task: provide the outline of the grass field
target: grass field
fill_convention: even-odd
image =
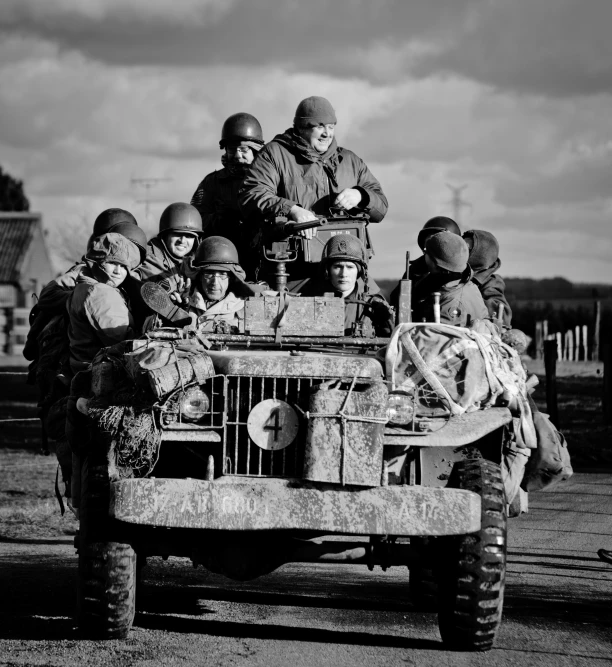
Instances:
[[[0,541],[21,540],[61,537],[74,534],[78,524],[69,511],[61,517],[54,490],[57,463],[53,453],[47,456],[40,454],[40,427],[38,421],[17,423],[0,423]],[[602,376],[596,372],[602,365],[560,364],[558,383],[561,429],[566,436],[575,469],[603,470],[612,468],[612,426],[604,425],[601,406]],[[0,376],[0,419],[36,416],[36,390],[26,384],[23,376]],[[534,396],[541,408],[545,409],[545,388],[540,366],[532,363],[532,368],[541,379]]]

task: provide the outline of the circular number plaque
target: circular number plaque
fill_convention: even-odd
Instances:
[[[261,448],[267,450],[280,450],[291,444],[297,435],[299,424],[298,416],[294,409],[286,402],[276,399],[267,399],[257,404],[251,411],[247,420],[247,427],[250,438]]]

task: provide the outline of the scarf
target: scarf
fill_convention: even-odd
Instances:
[[[338,191],[338,184],[336,178],[336,174],[339,163],[341,159],[337,142],[334,138],[326,152],[322,154],[318,152],[305,141],[293,128],[289,128],[283,134],[275,136],[274,140],[283,145],[289,150],[295,154],[300,155],[310,162],[321,165],[334,191]]]

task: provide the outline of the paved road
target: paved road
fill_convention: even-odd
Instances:
[[[148,583],[132,635],[125,641],[94,642],[78,640],[71,620],[75,563],[69,540],[0,544],[0,665],[56,665],[64,667],[99,665],[241,665],[273,667],[410,665],[443,667],[447,665],[515,665],[588,666],[612,664],[612,567],[599,562],[594,551],[602,545],[612,549],[612,475],[578,474],[558,492],[532,494],[530,515],[511,522],[508,577],[504,622],[495,649],[488,654],[459,654],[445,651],[440,643],[435,614],[416,613],[406,599],[407,573],[400,569],[370,573],[362,566],[288,566],[255,582],[239,584],[193,569],[180,560],[155,561],[149,569]]]

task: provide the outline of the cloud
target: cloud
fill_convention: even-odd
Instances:
[[[116,65],[169,66],[237,65],[255,68],[282,63],[286,70],[296,72],[323,72],[334,77],[360,77],[372,82],[399,81],[412,74],[424,78],[448,73],[498,89],[555,97],[582,96],[612,91],[612,42],[608,37],[612,6],[608,0],[431,0],[426,2],[346,0],[298,2],[291,0],[99,0],[5,0],[0,7],[0,31],[40,38],[58,44],[62,49],[79,51],[89,58]]]
[[[582,96],[612,91],[612,42],[609,38],[609,27],[612,20],[612,3],[606,0],[493,0],[472,8],[469,20],[457,26],[453,41],[437,51],[424,56],[414,70],[424,76],[448,72],[503,90],[555,97]]]
[[[452,213],[446,184],[470,184],[464,195],[474,208],[462,210],[464,227],[485,228],[500,236],[505,275],[566,275],[574,280],[609,279],[609,221],[612,211],[608,182],[612,159],[610,94],[575,87],[571,66],[562,94],[545,85],[539,90],[524,81],[551,66],[546,58],[537,58],[529,28],[513,18],[515,4],[522,7],[523,21],[537,21],[550,0],[533,0],[533,6],[496,0],[435,0],[429,3],[353,0],[304,3],[276,0],[220,2],[173,2],[33,0],[7,1],[0,6],[0,103],[0,151],[3,167],[24,180],[27,193],[51,230],[64,225],[90,225],[101,209],[117,205],[133,210],[152,235],[163,208],[172,201],[188,201],[202,177],[220,165],[219,134],[224,118],[240,110],[256,114],[268,139],[290,126],[298,100],[313,94],[327,96],[338,110],[338,141],[361,156],[380,180],[391,204],[386,220],[370,228],[377,252],[371,270],[380,277],[402,274],[406,248],[417,254],[416,234],[428,217]],[[131,183],[132,177],[171,178],[150,189],[151,220],[143,221],[145,190]],[[595,64],[608,46],[597,43],[582,49],[575,68],[586,67],[588,51]],[[572,1],[558,0],[560,16],[571,16]],[[470,40],[476,41],[485,62],[473,62]],[[556,33],[552,28],[541,33],[543,53]],[[508,48],[501,63],[495,48]],[[568,50],[577,54],[568,37]]]
[[[431,48],[432,39],[449,33],[457,22],[461,22],[468,8],[482,4],[486,0],[430,0],[426,2],[406,2],[402,0],[346,0],[298,2],[294,0],[234,0],[230,3],[223,0],[173,0],[124,0],[6,0],[0,8],[0,30],[34,36],[57,43],[64,49],[80,51],[88,57],[112,64],[154,66],[197,66],[216,64],[257,66],[283,63],[288,70],[305,72],[322,71],[335,76],[364,76],[373,80],[382,80],[403,75],[414,57]]]
[[[219,157],[218,144],[221,126],[226,117],[241,110],[255,113],[263,125],[265,137],[270,138],[291,125],[295,109],[300,99],[314,93],[331,97],[341,119],[340,136],[359,135],[374,118],[386,118],[404,97],[404,89],[390,86],[374,86],[366,81],[303,73],[289,77],[280,67],[257,69],[247,78],[243,69],[233,66],[210,66],[199,68],[108,67],[74,52],[64,53],[49,45],[34,47],[32,55],[27,55],[21,39],[13,39],[0,47],[0,142],[15,147],[48,149],[66,142],[118,149],[131,154],[189,159]]]

